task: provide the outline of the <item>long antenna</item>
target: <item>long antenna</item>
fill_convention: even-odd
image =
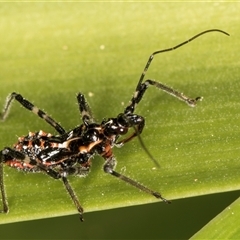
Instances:
[[[137,88],[140,86],[143,80],[150,65],[154,57],[154,55],[165,52],[172,51],[186,44],[187,44],[193,40],[199,37],[200,36],[210,32],[219,32],[224,34],[228,36],[230,36],[231,35],[222,30],[218,29],[209,29],[211,30],[207,30],[200,33],[185,41],[173,47],[161,50],[156,51],[151,54],[147,62],[143,72],[142,73],[140,77],[140,79],[138,83]]]

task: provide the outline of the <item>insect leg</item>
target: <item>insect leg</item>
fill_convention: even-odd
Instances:
[[[160,89],[186,103],[190,106],[193,107],[196,105],[197,101],[202,99],[202,97],[198,97],[194,99],[190,98],[186,96],[182,93],[175,90],[159,82],[152,80],[149,79],[139,85],[138,85],[135,93],[130,102],[130,103],[125,109],[124,113],[126,114],[133,113],[137,105],[141,100],[143,96],[149,85],[155,86],[156,87]]]
[[[83,94],[79,93],[77,96],[78,103],[79,107],[79,111],[80,111],[82,117],[82,121],[87,125],[94,122],[91,110]]]
[[[49,176],[55,179],[59,179],[61,178],[67,191],[71,197],[71,198],[75,205],[80,215],[80,220],[83,221],[84,221],[83,215],[82,217],[84,211],[80,204],[80,203],[74,191],[70,185],[66,176],[68,175],[68,172],[66,171],[64,171],[60,173],[52,169],[48,168],[43,164],[38,164],[38,167],[42,170],[46,172]]]
[[[0,151],[0,186],[2,199],[3,205],[3,210],[0,210],[0,212],[7,213],[8,213],[9,209],[7,201],[6,190],[5,192],[4,182],[3,169],[3,165],[6,161],[10,161],[14,159],[25,161],[23,160],[28,161],[28,157],[16,150],[7,147]]]
[[[62,176],[62,179],[66,189],[71,197],[80,215],[80,220],[83,221],[84,221],[83,214],[84,211],[80,204],[78,199],[75,193],[69,183],[66,177]]]
[[[1,150],[0,153],[0,184],[1,194],[2,198],[3,210],[0,210],[0,213],[8,213],[9,209],[7,199],[6,193],[4,185],[3,167],[3,155]]]
[[[53,119],[49,116],[43,111],[35,106],[30,102],[24,98],[20,94],[13,92],[7,97],[5,105],[1,116],[2,120],[5,120],[8,114],[12,103],[14,99],[18,101],[22,106],[29,110],[43,119],[54,128],[55,128],[58,133],[62,134],[66,132],[60,124],[59,124]]]
[[[137,188],[140,189],[140,190],[152,195],[155,197],[160,199],[166,203],[170,203],[172,202],[168,200],[163,197],[162,196],[159,192],[154,191],[148,188],[126,176],[115,171],[114,169],[116,165],[116,160],[114,156],[111,156],[111,157],[107,159],[106,163],[105,163],[103,168],[105,172],[111,174],[111,175],[116,177]]]

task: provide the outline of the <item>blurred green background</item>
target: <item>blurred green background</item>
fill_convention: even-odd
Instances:
[[[149,204],[90,213],[85,214],[86,221],[83,223],[80,222],[77,215],[39,220],[8,224],[0,226],[1,235],[1,239],[189,239],[192,235],[206,224],[221,211],[238,197],[239,197],[240,191],[221,194],[216,194],[178,200],[174,200],[170,207],[160,203]]]
[[[100,100],[101,96],[96,96],[90,102],[98,119],[117,114],[122,109],[121,102],[130,98],[143,67],[150,53],[156,50],[173,46],[202,31],[211,28],[220,28],[230,33],[236,44],[239,38],[239,13],[240,7],[239,3],[220,3],[216,2],[202,3],[179,3],[72,3],[0,3],[0,34],[1,64],[0,68],[1,98],[2,104],[8,92],[17,91],[29,96],[33,100],[44,103],[46,95],[50,95],[54,99],[59,99],[63,104],[59,109],[58,102],[45,102],[44,108],[51,114],[50,109],[55,109],[54,118],[59,119],[68,130],[78,123],[77,108],[74,114],[68,115],[67,107],[72,105],[76,108],[74,94],[79,91],[103,93],[108,97],[105,101]],[[7,224],[0,226],[0,233],[1,239],[121,239],[186,239],[190,237],[239,196],[239,191],[235,191],[175,200],[171,206],[167,206],[161,202],[138,206],[86,213],[84,223],[79,223],[77,215]],[[182,60],[180,55],[189,50],[185,48],[176,55],[166,55],[158,56],[156,62],[160,65],[158,79],[166,84],[171,83],[171,74],[166,73],[165,62],[169,65],[178,56],[179,61],[174,63],[174,68],[178,70],[178,77],[191,70],[191,74],[199,68],[207,68],[207,60],[210,55],[213,62],[212,49],[200,47],[203,40],[198,39],[198,50],[203,52],[190,52]],[[4,128],[5,134],[1,139],[1,148],[12,143],[14,135],[21,134],[22,126],[16,123],[13,130],[8,123]],[[35,116],[28,118],[28,113],[24,114],[17,119],[26,123],[28,130],[43,128],[50,131],[46,125],[33,120]],[[231,66],[239,68],[239,57],[235,56],[239,49],[235,49],[228,53],[233,56]],[[224,51],[225,41],[229,43],[229,39],[219,34],[220,44],[215,46],[219,52]],[[201,54],[205,54],[206,61],[195,62],[196,69],[192,68],[184,62],[190,63]],[[118,94],[118,85],[121,81],[125,82],[124,96]],[[211,42],[212,35],[205,37],[204,42]],[[179,88],[185,84],[179,79]],[[128,70],[120,68],[128,65]],[[239,140],[234,138],[237,147]],[[198,94],[195,87],[193,94]],[[227,100],[232,96],[224,96]],[[65,59],[71,59],[71,64]],[[158,117],[158,112],[152,114]],[[121,53],[116,57],[115,52]],[[38,175],[35,179],[42,179]],[[167,192],[167,185],[163,188]],[[47,205],[48,199],[43,203]],[[235,90],[235,85],[230,87]],[[142,108],[149,112],[148,108]],[[226,59],[226,69],[228,64]]]

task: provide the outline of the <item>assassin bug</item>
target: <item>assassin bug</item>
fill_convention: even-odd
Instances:
[[[148,151],[142,141],[140,135],[144,127],[145,121],[143,117],[134,113],[136,106],[141,100],[145,92],[149,85],[154,86],[183,101],[193,108],[201,97],[193,99],[163,84],[150,79],[143,81],[146,73],[155,55],[161,53],[174,50],[202,35],[206,33],[216,31],[228,35],[229,34],[221,30],[215,29],[211,29],[198,34],[186,41],[174,47],[154,52],[149,58],[141,75],[134,94],[125,110],[114,118],[105,119],[100,123],[96,123],[93,118],[90,108],[83,94],[79,93],[77,96],[77,100],[83,123],[70,131],[66,131],[61,125],[40,109],[24,98],[20,94],[13,92],[8,97],[1,117],[3,121],[7,117],[11,104],[14,100],[18,101],[23,107],[29,110],[43,119],[57,131],[59,135],[54,135],[41,131],[29,134],[18,138],[18,142],[12,147],[6,147],[0,151],[0,184],[3,206],[2,213],[7,213],[9,209],[3,181],[3,164],[27,172],[44,172],[52,178],[62,180],[66,189],[80,214],[80,218],[83,222],[83,210],[76,195],[68,181],[68,175],[86,176],[89,172],[91,164],[91,160],[95,154],[102,156],[105,161],[103,168],[104,172],[116,177],[139,189],[160,199],[167,203],[171,203],[161,195],[161,194],[146,187],[128,177],[115,171],[116,163],[116,159],[112,151],[113,146],[121,147],[126,143],[137,136],[142,146],[151,159],[155,160]],[[122,136],[128,133],[130,128],[134,131],[124,138]]]

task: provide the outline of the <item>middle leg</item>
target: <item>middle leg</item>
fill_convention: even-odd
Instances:
[[[155,197],[160,199],[166,203],[170,203],[172,202],[168,200],[163,197],[162,196],[160,193],[152,190],[139,183],[128,177],[119,173],[114,170],[116,164],[116,160],[114,156],[112,156],[108,159],[106,159],[106,163],[104,165],[104,171],[107,173],[111,174],[111,175],[116,177],[137,188],[140,189],[140,190],[152,195]]]
[[[77,197],[77,196],[69,183],[67,178],[68,172],[66,171],[58,172],[50,168],[50,169],[46,167],[46,166],[42,164],[38,164],[39,168],[51,177],[55,179],[59,179],[61,178],[67,191],[71,198],[73,202],[77,209],[80,216],[80,220],[83,221],[84,221],[83,214],[84,211]]]

